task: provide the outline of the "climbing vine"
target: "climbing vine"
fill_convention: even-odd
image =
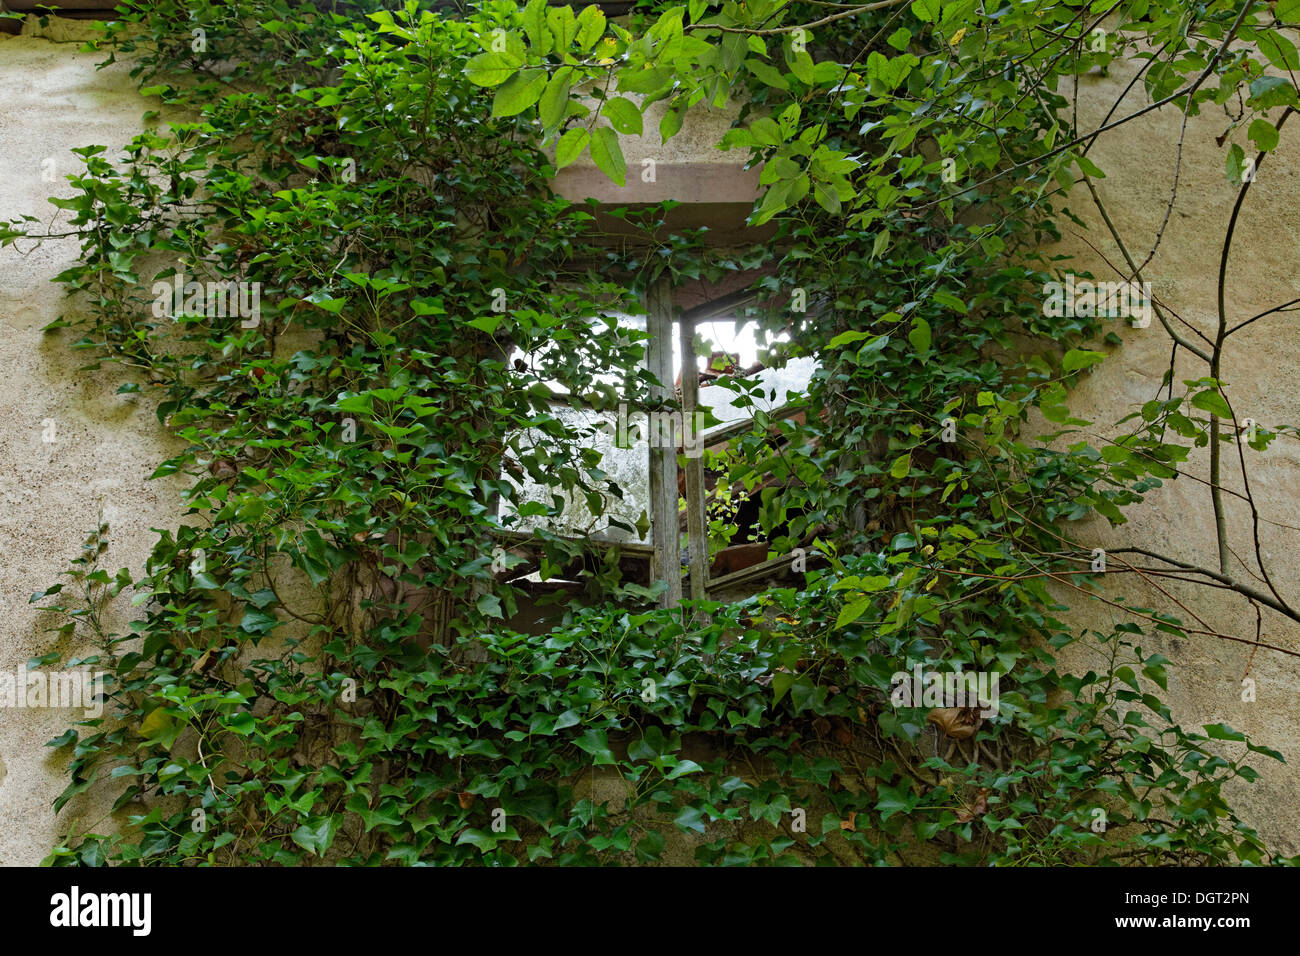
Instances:
[[[271,864],[920,863],[972,864],[1281,862],[1226,803],[1224,784],[1257,776],[1247,760],[1282,758],[1223,724],[1185,730],[1162,699],[1169,660],[1142,647],[1147,634],[1204,634],[1147,608],[1109,633],[1071,631],[1061,593],[1098,594],[1101,574],[1069,526],[1095,512],[1116,523],[1232,419],[1216,370],[1144,408],[1133,434],[1104,448],[1054,441],[1089,423],[1070,417],[1067,390],[1119,340],[1106,314],[1051,314],[1041,290],[1058,276],[1039,253],[1077,176],[1100,176],[1059,81],[1107,65],[1145,36],[1147,94],[1190,110],[1244,92],[1239,121],[1275,147],[1265,112],[1296,103],[1295,87],[1264,72],[1296,55],[1275,26],[1295,11],[1258,4],[880,2],[839,9],[816,3],[641,5],[621,24],[596,9],[489,1],[464,7],[163,2],[121,7],[100,45],[131,62],[146,94],[191,117],[137,136],[117,162],[88,145],[73,199],[57,200],[83,259],[60,276],[76,306],[49,328],[74,330],[91,361],[123,365],[126,384],[186,446],[154,474],[185,477],[187,521],[161,533],[142,575],[100,567],[112,528],[96,528],[63,583],[34,596],[92,650],[75,661],[109,671],[110,710],[51,743],[72,749],[69,784],[54,808],[111,789],[112,812],[52,851],[51,864]],[[643,334],[620,322],[657,278],[717,280],[745,269],[764,270],[750,318],[773,337],[772,360],[817,359],[809,390],[785,398],[801,415],[766,416],[708,461],[720,473],[714,546],[733,538],[727,502],[762,483],[756,533],[777,556],[814,551],[825,558],[795,585],[661,609],[658,586],[629,576],[623,552],[548,531],[575,499],[599,517],[626,496],[594,445],[597,428],[556,414],[556,397],[595,415],[651,403]],[[638,242],[611,242],[592,207],[553,194],[555,170],[585,155],[616,183],[628,177],[620,142],[656,115],[665,142],[703,105],[732,101],[740,111],[721,145],[766,162],[752,223],[775,233],[752,248],[717,250],[698,232],[664,230],[672,204],[617,212]],[[1000,674],[996,712],[896,702],[897,676],[922,669]],[[1059,650],[1083,642],[1100,663],[1081,676],[1057,665]],[[47,235],[29,220],[0,231],[6,246]],[[571,583],[536,600],[522,572]],[[129,600],[139,611],[124,631],[100,610]],[[1234,36],[1278,48],[1274,57],[1227,49]],[[1021,430],[1035,413],[1061,430],[1032,440]],[[754,382],[735,374],[719,381],[753,404]],[[519,622],[527,593],[542,622]],[[1091,41],[1105,15],[1110,44]],[[524,479],[551,495],[522,497]]]

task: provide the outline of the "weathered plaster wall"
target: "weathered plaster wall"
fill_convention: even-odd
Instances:
[[[22,256],[11,247],[0,252],[0,405],[5,426],[0,429],[0,671],[13,674],[50,649],[56,636],[43,631],[54,622],[35,613],[28,596],[57,582],[102,511],[110,524],[111,545],[103,560],[111,572],[124,565],[139,573],[155,536],[149,528],[174,526],[181,514],[174,486],[145,480],[160,462],[176,452],[147,399],[114,393],[125,378],[120,370],[77,371],[86,355],[68,350],[68,334],[39,331],[67,309],[61,288],[49,279],[75,262],[79,243],[65,238]],[[0,178],[0,218],[28,214],[48,221],[54,211],[46,197],[73,195],[63,176],[81,168],[69,149],[90,144],[107,145],[110,157],[141,129],[141,114],[148,108],[122,64],[96,72],[101,55],[78,52],[78,44],[0,35],[0,154],[6,174]],[[66,730],[76,711],[0,709],[0,865],[37,865],[76,817],[88,828],[107,810],[76,799],[56,819],[51,804],[66,784],[63,774],[71,749],[55,752],[43,745]],[[54,27],[60,37],[86,28],[73,23]],[[42,162],[53,160],[54,182],[44,182]],[[43,441],[48,421],[54,422],[53,442]]]
[[[172,450],[147,401],[117,394],[118,372],[83,373],[65,338],[38,330],[65,310],[60,288],[48,280],[75,260],[76,243],[64,240],[23,257],[5,249],[0,255],[0,448],[0,667],[12,673],[49,648],[49,638],[26,598],[56,581],[103,505],[114,530],[106,564],[139,570],[154,537],[149,528],[172,526],[181,518],[174,487],[144,479]],[[0,38],[0,152],[7,174],[0,182],[0,215],[50,215],[47,196],[71,194],[61,175],[75,169],[69,148],[95,142],[116,149],[138,131],[146,102],[137,96],[122,64],[97,72],[99,56],[34,37]],[[1203,637],[1182,641],[1154,639],[1145,644],[1171,658],[1170,696],[1177,719],[1190,726],[1223,720],[1300,760],[1300,670],[1295,659]],[[1189,122],[1177,203],[1149,274],[1161,299],[1204,329],[1212,320],[1219,245],[1235,192],[1223,175],[1223,153],[1213,140],[1228,125],[1221,115],[1206,115]],[[66,757],[42,746],[68,726],[66,711],[0,711],[0,865],[37,864],[76,817],[93,824],[104,810],[73,803],[56,820],[50,805],[65,784],[61,772]],[[1296,146],[1285,142],[1280,151],[1262,167],[1238,231],[1229,303],[1242,318],[1300,294],[1294,263],[1300,228]],[[1144,256],[1165,213],[1182,117],[1168,108],[1107,134],[1090,154],[1109,174],[1097,185],[1113,219],[1136,255]],[[1294,422],[1300,417],[1293,379],[1300,337],[1285,314],[1259,323],[1238,338],[1224,370],[1239,409],[1265,423]],[[1213,562],[1210,502],[1205,486],[1181,479],[1151,494],[1121,530],[1094,521],[1085,532],[1101,545],[1136,542],[1197,563]],[[1095,434],[1116,434],[1112,423],[1155,394],[1170,347],[1156,324],[1147,330],[1123,329],[1125,345],[1085,381],[1071,403],[1075,414],[1096,421]],[[1264,779],[1239,795],[1248,817],[1281,850],[1300,852],[1300,782],[1290,767],[1256,761]],[[1252,483],[1266,516],[1287,525],[1300,482],[1300,448],[1284,439],[1254,460]],[[1119,258],[1082,189],[1069,201],[1072,209],[1095,227],[1085,235],[1066,221],[1067,238],[1047,252],[1078,255],[1077,267],[1111,278],[1089,241],[1115,262]],[[1181,587],[1169,591],[1192,606],[1212,627],[1250,638],[1255,624],[1243,602]],[[1261,539],[1283,593],[1300,601],[1293,530],[1265,524]],[[1081,118],[1098,120],[1129,79],[1128,68],[1117,64],[1110,75],[1081,81]],[[1072,622],[1106,630],[1123,615],[1095,602],[1079,608]],[[1167,600],[1125,578],[1114,590],[1134,601],[1177,611]],[[1265,616],[1263,640],[1300,649],[1297,631]],[[1250,547],[1246,514],[1231,506],[1233,544],[1246,556]],[[1258,702],[1242,703],[1239,682],[1247,671],[1258,683]],[[53,156],[59,179],[42,182],[41,161]],[[56,442],[42,443],[42,422],[56,422]],[[1204,372],[1186,362],[1178,371],[1188,379]],[[629,173],[636,176],[639,156],[629,149]],[[1203,451],[1194,467],[1207,474]],[[1092,664],[1080,653],[1072,663]]]
[[[1168,700],[1176,720],[1189,728],[1222,721],[1287,755],[1286,766],[1257,756],[1250,763],[1262,776],[1258,783],[1231,792],[1250,823],[1277,849],[1295,855],[1300,846],[1300,659],[1200,634],[1185,640],[1156,636],[1141,643],[1171,659]],[[1225,231],[1239,189],[1225,175],[1226,148],[1214,142],[1231,124],[1222,110],[1211,106],[1187,122],[1176,201],[1156,254],[1144,271],[1156,298],[1212,338],[1216,322],[1217,278]],[[1230,325],[1300,296],[1296,254],[1300,244],[1300,147],[1289,124],[1276,151],[1258,169],[1235,231],[1225,296]],[[1183,114],[1168,106],[1102,136],[1089,155],[1108,175],[1094,184],[1121,238],[1139,264],[1153,247],[1172,193]],[[1140,546],[1199,566],[1218,569],[1209,487],[1191,478],[1209,479],[1208,450],[1193,450],[1187,476],[1167,483],[1129,511],[1130,523],[1112,530],[1104,520],[1091,521],[1083,540],[1100,547]],[[1273,426],[1300,421],[1295,372],[1300,361],[1300,331],[1292,312],[1263,319],[1230,338],[1222,375],[1237,416]],[[1170,359],[1171,341],[1155,318],[1146,329],[1114,325],[1125,342],[1089,374],[1069,402],[1074,415],[1095,422],[1088,439],[1095,446],[1132,428],[1113,424],[1156,396]],[[1263,454],[1246,448],[1249,483],[1261,511],[1260,544],[1275,585],[1294,606],[1300,601],[1300,560],[1295,502],[1300,491],[1300,442],[1282,436]],[[1255,640],[1256,619],[1246,601],[1220,591],[1163,583],[1167,596],[1127,575],[1114,579],[1109,595],[1179,616],[1189,626]],[[1084,187],[1077,187],[1067,205],[1091,227],[1085,232],[1063,219],[1064,240],[1042,251],[1075,256],[1072,271],[1091,271],[1097,279],[1119,280],[1104,260],[1123,266],[1123,259]],[[1137,63],[1114,63],[1108,76],[1086,76],[1079,80],[1080,124],[1084,129],[1097,126],[1133,76]],[[1071,622],[1105,631],[1126,618],[1124,612],[1061,590],[1062,597],[1076,609]],[[1229,541],[1237,555],[1251,564],[1253,548],[1249,508],[1227,495]],[[1259,640],[1300,652],[1300,627],[1265,609]],[[1205,364],[1181,351],[1175,382],[1209,375]],[[1244,487],[1234,447],[1224,458],[1225,487],[1240,491]],[[1126,115],[1147,104],[1139,82],[1114,115]],[[1256,682],[1256,701],[1243,702],[1242,679],[1248,676]],[[1256,155],[1242,128],[1229,139]],[[1240,563],[1230,573],[1257,586]],[[1079,653],[1070,659],[1079,667],[1098,665]],[[1175,599],[1205,620],[1199,626]]]

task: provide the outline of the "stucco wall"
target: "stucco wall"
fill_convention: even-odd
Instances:
[[[1156,634],[1141,644],[1170,658],[1168,699],[1176,720],[1189,728],[1222,721],[1287,755],[1287,766],[1257,756],[1250,762],[1262,779],[1229,792],[1272,847],[1294,855],[1300,847],[1300,659],[1200,634],[1183,641]],[[1158,299],[1212,338],[1217,322],[1217,280],[1226,227],[1240,187],[1225,176],[1226,144],[1237,141],[1250,157],[1256,153],[1241,127],[1220,147],[1215,141],[1231,124],[1223,110],[1209,105],[1187,123],[1176,199],[1160,245],[1144,273]],[[1225,295],[1229,326],[1300,296],[1296,253],[1300,245],[1300,147],[1289,123],[1277,151],[1260,164],[1235,229]],[[1107,174],[1094,185],[1119,235],[1139,264],[1152,249],[1172,193],[1183,114],[1168,106],[1102,136],[1089,155]],[[1209,479],[1208,449],[1193,450],[1184,477],[1169,482],[1128,511],[1129,523],[1112,530],[1103,519],[1090,521],[1082,539],[1099,547],[1140,546],[1198,566],[1218,570],[1210,489],[1193,478]],[[1300,358],[1300,332],[1293,312],[1262,318],[1229,339],[1221,378],[1237,415],[1271,427],[1300,421],[1296,374]],[[1088,432],[1093,447],[1132,428],[1113,424],[1157,396],[1171,354],[1171,340],[1156,319],[1145,329],[1114,323],[1125,342],[1087,376],[1069,402],[1073,414],[1096,423]],[[1285,599],[1300,605],[1300,560],[1295,503],[1300,492],[1300,441],[1281,435],[1264,453],[1245,448],[1250,486],[1261,512],[1260,541],[1270,575]],[[1168,596],[1126,574],[1111,583],[1108,596],[1176,615],[1190,626],[1255,640],[1256,618],[1246,601],[1223,591],[1162,582]],[[1043,250],[1046,255],[1073,255],[1072,271],[1090,271],[1100,280],[1120,280],[1105,261],[1123,267],[1123,257],[1082,185],[1071,193],[1068,207],[1090,225],[1087,232],[1062,219],[1063,241]],[[1079,80],[1080,127],[1097,126],[1129,82],[1138,64],[1116,62],[1107,76],[1089,75]],[[1249,564],[1253,551],[1249,508],[1240,500],[1226,494],[1230,546]],[[1126,618],[1122,611],[1060,591],[1075,609],[1071,622],[1105,631]],[[1300,628],[1275,612],[1264,610],[1259,641],[1300,651]],[[1206,364],[1180,350],[1174,383],[1209,375]],[[1224,456],[1223,482],[1228,489],[1243,490],[1235,444]],[[1125,115],[1147,104],[1140,81],[1114,115]],[[1243,702],[1243,677],[1255,680],[1255,702]],[[1263,589],[1237,562],[1230,574]],[[1082,652],[1070,658],[1077,666],[1098,666]],[[1175,599],[1205,620],[1198,625]]]
[[[155,536],[149,528],[174,526],[181,516],[176,485],[145,481],[160,462],[178,451],[158,422],[148,398],[114,393],[127,379],[121,370],[77,371],[88,354],[70,351],[68,332],[43,333],[39,330],[66,310],[62,288],[49,280],[76,261],[78,242],[64,239],[22,255],[12,247],[0,251],[0,402],[5,424],[0,430],[0,671],[15,674],[31,659],[49,652],[57,635],[44,632],[54,621],[37,613],[27,598],[57,582],[102,511],[110,526],[111,545],[103,560],[110,572],[125,565],[139,574]],[[107,145],[110,157],[141,129],[141,114],[148,108],[121,64],[96,72],[101,55],[77,52],[78,44],[0,35],[0,149],[5,175],[0,178],[0,214],[6,218],[26,214],[48,220],[54,211],[46,197],[74,193],[63,177],[80,169],[69,149],[90,144]],[[37,865],[76,817],[84,828],[96,824],[106,809],[78,799],[55,818],[50,805],[67,784],[63,773],[71,748],[56,752],[43,745],[66,730],[77,712],[62,710],[0,710],[0,865]],[[53,160],[54,183],[44,180],[50,169],[45,160]],[[53,421],[52,443],[44,440]]]

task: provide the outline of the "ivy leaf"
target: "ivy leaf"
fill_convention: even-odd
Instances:
[[[1086,368],[1103,360],[1107,356],[1102,352],[1072,349],[1068,351],[1062,359],[1062,367],[1065,372],[1071,372]]]
[[[626,168],[617,133],[609,127],[599,127],[595,131],[590,144],[590,153],[593,161],[600,170],[619,187],[626,186]]]
[[[795,681],[796,677],[793,673],[782,671],[774,674],[771,685],[773,690],[773,705],[777,704],[788,692]]]
[[[877,789],[878,800],[876,804],[876,810],[880,812],[882,823],[895,813],[907,813],[912,809],[913,801],[910,794],[906,794],[903,790],[880,783]]]
[[[641,863],[652,863],[658,861],[666,845],[666,840],[662,833],[656,830],[649,830],[642,839],[634,847],[637,861]]]
[[[899,456],[891,466],[889,474],[896,479],[904,479],[908,474],[911,467],[911,451]]]
[[[932,340],[931,327],[925,319],[918,316],[913,321],[913,326],[908,335],[908,339],[917,353],[926,353],[930,348]]]
[[[481,316],[469,321],[466,324],[471,327],[483,332],[488,335],[493,335],[501,323],[503,316],[499,314]]]
[[[78,740],[78,735],[75,729],[69,729],[63,734],[48,741],[44,746],[55,748],[61,748]]]
[[[333,842],[337,829],[337,825],[334,817],[322,817],[315,820],[310,820],[296,829],[291,835],[294,842],[301,847],[316,856],[322,856]]]
[[[617,763],[610,749],[607,738],[607,733],[604,729],[590,728],[581,737],[574,741],[578,747],[595,758],[594,765],[600,765],[607,764],[612,765]]]
[[[343,308],[347,303],[347,299],[340,299],[332,298],[321,292],[315,292],[303,298],[301,301],[311,304],[337,315],[340,314]]]
[[[1215,740],[1242,741],[1246,739],[1244,734],[1235,730],[1225,723],[1220,723],[1211,725],[1204,725],[1204,729],[1208,737]]]
[[[499,839],[488,832],[475,828],[470,828],[460,835],[456,842],[459,845],[467,844],[472,845],[484,852],[495,849]]]
[[[247,608],[239,625],[240,629],[250,634],[259,635],[268,633],[273,627],[279,623],[278,619],[273,613],[269,613],[256,608]]]
[[[479,597],[476,602],[476,608],[480,614],[489,617],[504,619],[500,600],[496,595],[490,594],[484,594]]]
[[[232,715],[223,721],[224,725],[233,732],[241,736],[249,736],[256,728],[256,718],[245,710]]]

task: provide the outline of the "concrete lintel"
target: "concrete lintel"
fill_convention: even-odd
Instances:
[[[552,186],[557,195],[576,201],[594,199],[606,205],[646,205],[672,200],[689,204],[741,204],[748,210],[758,196],[760,170],[756,167],[748,169],[739,164],[699,162],[655,162],[653,181],[643,181],[649,170],[630,162],[627,171],[627,185],[620,187],[594,166],[575,164],[559,170]]]

